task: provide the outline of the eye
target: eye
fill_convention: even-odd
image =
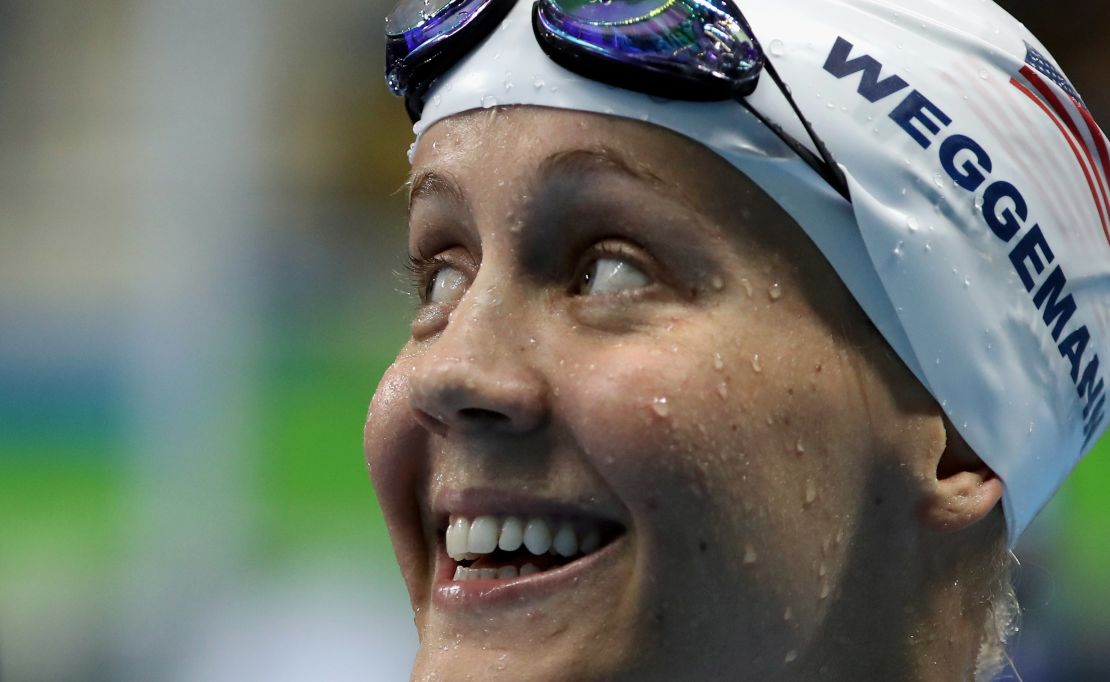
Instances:
[[[590,262],[580,276],[577,294],[584,295],[614,293],[638,289],[648,286],[651,282],[650,278],[627,259],[616,255],[602,255]]]
[[[466,288],[466,275],[456,267],[445,265],[434,271],[427,283],[426,294],[426,302],[433,304],[439,304],[455,302],[461,298]]]

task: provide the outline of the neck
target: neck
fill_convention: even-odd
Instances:
[[[862,559],[850,561],[848,591],[836,597],[814,644],[783,679],[798,680],[903,680],[947,682],[973,680],[988,612],[991,578],[982,548],[968,552],[967,542],[978,542],[979,537],[957,542],[954,538],[935,538],[937,542],[922,542],[919,536],[901,546],[888,542],[880,552],[853,552]]]

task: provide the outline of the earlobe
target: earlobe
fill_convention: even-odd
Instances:
[[[933,492],[925,495],[921,505],[921,519],[926,526],[938,532],[959,532],[986,518],[1002,498],[1003,485],[1000,479],[985,465],[974,471],[962,471],[938,478]]]
[[[934,531],[950,533],[962,531],[985,519],[998,504],[1003,494],[1003,482],[971,449],[950,423],[945,419],[947,441],[944,451],[937,464],[935,481],[929,481],[933,486],[932,490],[926,492],[921,501],[920,516],[923,524]]]

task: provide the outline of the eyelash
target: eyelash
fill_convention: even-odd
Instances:
[[[447,259],[440,255],[427,258],[410,253],[406,266],[411,287],[416,290],[421,303],[426,303],[428,296],[428,287],[434,275],[442,268],[453,265]]]
[[[621,242],[614,243],[610,240],[603,240],[588,249],[575,273],[572,288],[577,289],[588,266],[600,259],[607,257],[616,258],[627,261],[639,270],[648,278],[649,282],[646,286],[631,290],[624,290],[616,292],[589,294],[593,296],[609,297],[614,296],[624,297],[640,295],[643,291],[657,282],[654,269],[648,266],[640,256],[629,246]]]
[[[573,294],[583,296],[576,291],[581,284],[581,280],[589,265],[600,258],[611,257],[627,260],[646,275],[650,281],[649,285],[640,289],[608,293],[592,294],[590,296],[635,296],[657,281],[652,271],[629,247],[621,243],[605,240],[595,244],[587,250],[574,274],[571,284]],[[405,265],[411,287],[416,290],[422,305],[428,301],[428,288],[435,274],[444,267],[458,267],[442,255],[427,257],[410,254]]]

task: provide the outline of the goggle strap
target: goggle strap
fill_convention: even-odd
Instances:
[[[820,154],[823,164],[814,167],[822,176],[846,200],[851,201],[846,178],[821,138],[817,136],[811,124],[798,107],[788,88],[782,80],[770,60],[766,59],[764,63],[764,68],[787,100]],[[819,163],[811,152],[792,138],[786,143],[801,155],[812,167],[815,162]],[[784,134],[780,127],[765,122],[782,138]],[[804,150],[805,155],[798,149]]]

